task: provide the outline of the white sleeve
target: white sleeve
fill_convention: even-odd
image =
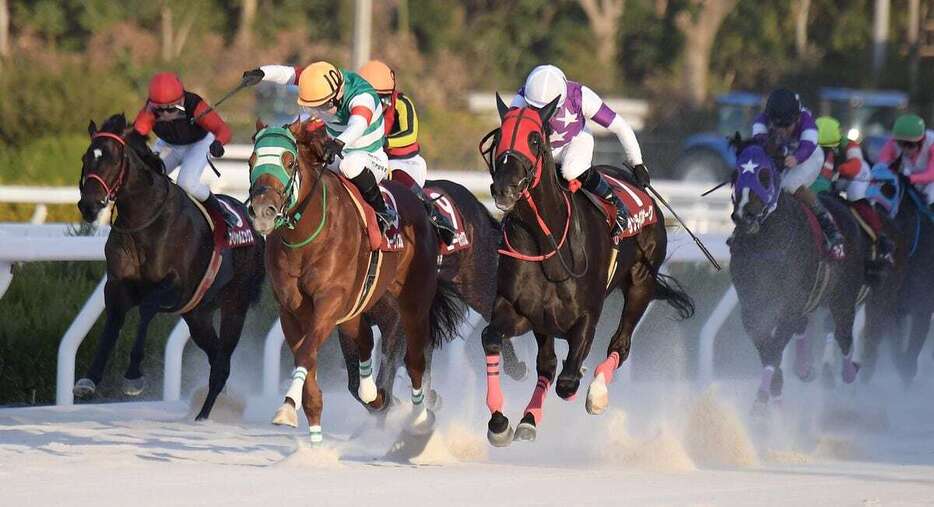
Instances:
[[[516,107],[520,108],[525,107],[528,105],[524,97],[520,93],[516,93],[509,107]]]
[[[353,114],[349,116],[347,127],[337,138],[346,145],[355,141],[363,135],[369,123],[363,116]],[[351,100],[347,107],[352,111],[356,107],[364,107],[371,111],[371,120],[382,114],[381,106],[380,108],[369,94],[361,94]]]
[[[623,118],[614,112],[611,112],[602,99],[592,90],[586,86],[582,86],[582,112],[586,118],[597,120],[599,114],[601,118],[606,115],[612,114],[612,119],[606,127],[610,131],[616,135],[623,148],[630,165],[635,166],[643,163],[641,151],[638,141],[632,128]]]
[[[263,81],[283,85],[289,85],[296,82],[295,68],[291,66],[279,65],[265,65],[260,67],[264,74]]]

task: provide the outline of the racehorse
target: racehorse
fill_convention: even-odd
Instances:
[[[453,286],[438,278],[435,264],[438,238],[420,201],[406,188],[391,182],[384,185],[401,218],[396,227],[403,246],[392,246],[378,231],[372,211],[363,208],[351,185],[326,167],[323,145],[328,136],[321,119],[311,118],[283,127],[265,127],[256,134],[251,166],[250,210],[258,231],[268,235],[266,259],[284,333],[295,359],[292,384],[273,423],[296,426],[296,407],[299,397],[309,423],[312,443],[318,446],[323,440],[320,426],[323,403],[316,377],[318,349],[334,328],[357,348],[359,382],[358,397],[377,411],[387,402],[387,392],[378,389],[373,379],[371,357],[373,338],[365,313],[383,303],[397,308],[406,339],[405,364],[412,383],[411,397],[414,407],[410,422],[415,430],[430,428],[435,416],[424,406],[423,374],[431,347],[451,338],[464,314]]]
[[[608,404],[607,386],[614,372],[629,355],[633,331],[653,298],[667,301],[685,318],[693,314],[693,303],[674,280],[658,272],[666,256],[667,238],[663,215],[652,200],[639,188],[628,186],[619,190],[644,206],[633,214],[628,230],[632,234],[614,249],[606,210],[582,192],[573,192],[561,186],[548,139],[547,122],[555,112],[556,101],[538,111],[529,107],[508,109],[497,95],[502,127],[492,134],[493,143],[487,151],[493,182],[491,189],[497,207],[504,211],[503,242],[497,276],[497,293],[490,324],[483,330],[482,339],[487,362],[487,404],[491,414],[488,426],[488,439],[493,446],[508,446],[512,440],[535,440],[537,427],[542,421],[542,406],[549,387],[554,381],[557,394],[566,401],[573,398],[581,382],[583,361],[588,355],[606,296],[620,288],[626,299],[619,325],[610,342],[606,358],[596,370],[587,394],[586,409],[590,414],[602,414]],[[499,363],[503,340],[532,330],[538,343],[537,363],[538,383],[515,433],[503,411],[503,397],[499,382]],[[556,377],[555,336],[566,339],[570,348],[561,373]],[[597,169],[610,176],[628,180],[629,174],[603,165]]]
[[[934,265],[930,260],[934,255],[934,216],[925,204],[923,197],[904,176],[898,175],[901,160],[897,160],[890,167],[880,163],[873,167],[874,182],[870,188],[875,201],[889,210],[902,237],[907,258],[903,281],[899,287],[897,298],[892,298],[892,312],[887,315],[895,315],[900,339],[892,341],[896,366],[900,376],[906,386],[910,385],[916,375],[918,366],[917,361],[931,326],[931,318],[934,313],[934,295],[930,292],[934,282]]]
[[[427,180],[425,188],[430,197],[439,201],[437,205],[452,216],[452,222],[457,230],[463,229],[463,238],[455,238],[455,247],[441,244],[438,265],[439,277],[452,283],[465,304],[488,322],[491,318],[495,294],[499,244],[501,236],[500,224],[480,201],[464,186],[449,180]],[[398,331],[398,313],[388,303],[386,308],[379,306],[366,313],[367,317],[380,328],[382,338],[381,345],[382,356],[376,382],[380,389],[392,394],[396,371],[404,349],[404,338]],[[527,373],[526,364],[518,359],[511,342],[507,340],[503,343],[504,371],[517,381],[523,379]],[[355,348],[343,336],[341,343],[348,371],[356,371],[357,361]],[[355,397],[358,390],[358,376],[348,375],[348,389]],[[432,406],[437,406],[439,401],[435,392],[426,391]],[[401,184],[408,187],[413,183],[402,179]],[[391,179],[400,180],[398,172],[394,172]],[[430,360],[426,375],[430,376]]]
[[[92,222],[103,208],[114,202],[118,213],[105,246],[108,280],[105,287],[106,324],[95,358],[86,376],[75,383],[75,396],[84,397],[94,393],[119,334],[126,314],[132,307],[139,306],[139,325],[125,378],[124,393],[135,396],[143,391],[141,365],[145,348],[145,338],[150,321],[159,312],[180,313],[188,326],[193,340],[206,354],[210,363],[209,391],[197,419],[207,418],[229,375],[231,356],[240,338],[248,307],[258,300],[265,272],[263,260],[264,242],[251,229],[242,203],[226,196],[219,196],[232,211],[241,212],[242,220],[235,232],[240,244],[235,248],[220,248],[219,242],[235,243],[219,236],[200,207],[166,176],[162,160],[148,148],[145,137],[128,127],[123,113],[109,117],[99,131],[93,121],[89,125],[90,145],[84,154],[78,207],[85,221]],[[214,330],[213,317],[219,307],[221,312],[219,338]],[[212,215],[213,222],[222,228],[223,218]]]
[[[857,303],[865,284],[865,267],[871,245],[859,228],[847,206],[837,197],[821,195],[824,204],[832,214],[845,239],[846,257],[839,261],[830,261],[823,250],[824,241],[816,221],[803,203],[781,189],[781,176],[772,157],[758,143],[736,141],[737,159],[731,218],[735,226],[730,242],[730,274],[740,302],[743,325],[758,350],[763,369],[755,410],[764,410],[770,398],[781,398],[783,384],[782,353],[794,334],[803,342],[809,314],[821,305],[828,305],[834,324],[834,336],[843,354],[843,381],[850,384],[855,378],[860,366],[852,357],[853,329]],[[799,353],[796,369],[800,377],[809,377],[811,366],[808,355]]]

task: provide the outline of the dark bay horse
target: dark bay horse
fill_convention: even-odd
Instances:
[[[322,443],[321,420],[323,401],[316,377],[318,349],[336,326],[346,342],[357,346],[360,400],[379,410],[387,401],[387,393],[378,389],[373,379],[371,357],[373,338],[366,313],[384,303],[397,310],[406,337],[405,364],[412,383],[412,400],[415,409],[410,422],[415,429],[430,427],[434,416],[424,404],[423,376],[431,349],[452,336],[464,313],[453,286],[438,278],[436,264],[438,238],[423,206],[410,190],[392,182],[386,184],[398,208],[404,249],[390,252],[373,251],[356,204],[336,173],[326,168],[323,147],[327,134],[323,121],[313,118],[283,128],[267,127],[257,132],[251,166],[251,213],[258,231],[268,235],[266,259],[285,337],[296,361],[292,384],[274,420],[276,424],[296,425],[296,407],[299,399],[309,423],[313,445]]]
[[[105,287],[106,323],[96,356],[85,377],[76,382],[74,392],[79,397],[92,395],[100,380],[127,313],[134,306],[139,306],[139,325],[125,380],[124,392],[139,395],[143,385],[140,365],[143,359],[145,337],[150,321],[159,312],[185,310],[185,301],[191,301],[211,260],[214,246],[213,232],[202,213],[185,193],[166,176],[161,160],[146,144],[146,138],[128,126],[123,114],[109,117],[99,131],[93,121],[89,124],[90,145],[84,155],[78,206],[84,219],[91,223],[112,200],[119,212],[105,246],[108,280]],[[248,307],[258,300],[264,275],[263,240],[255,234],[255,244],[226,251],[233,269],[227,282],[221,274],[200,302],[182,315],[196,344],[205,351],[211,366],[208,394],[197,420],[207,418],[229,375],[231,356],[239,340]],[[215,332],[213,317],[218,307],[221,311],[220,336]],[[225,198],[226,203],[236,207],[236,201]]]
[[[499,382],[499,365],[503,339],[533,331],[538,345],[537,368],[539,380],[514,436],[516,440],[535,440],[537,426],[542,420],[542,403],[553,381],[558,395],[568,401],[576,395],[582,376],[582,365],[589,352],[606,296],[619,288],[626,296],[620,323],[610,341],[606,359],[597,368],[587,393],[586,408],[590,414],[601,414],[608,405],[607,386],[618,366],[628,358],[633,331],[653,298],[667,301],[685,318],[693,314],[693,301],[668,277],[658,272],[666,256],[667,238],[663,214],[646,195],[648,211],[658,217],[614,248],[605,214],[581,192],[572,192],[560,185],[545,126],[555,109],[556,101],[538,111],[531,108],[507,108],[497,96],[502,123],[491,150],[492,192],[496,205],[506,213],[503,223],[505,245],[498,266],[496,298],[491,323],[483,330],[482,339],[487,361],[487,404],[491,414],[487,436],[493,446],[507,446],[513,439],[513,430],[503,411],[504,402]],[[569,354],[558,376],[554,342],[556,336],[568,340]],[[607,166],[597,169],[626,180],[629,175]]]
[[[730,274],[739,299],[743,325],[758,350],[763,369],[756,405],[757,410],[765,409],[770,397],[781,397],[783,382],[781,366],[782,353],[794,334],[803,340],[809,314],[822,305],[828,306],[834,323],[834,336],[843,354],[843,380],[849,384],[855,379],[859,366],[852,356],[853,328],[858,299],[865,284],[865,269],[870,247],[868,239],[860,230],[846,205],[837,197],[822,195],[823,203],[833,215],[845,239],[846,256],[842,261],[830,262],[822,251],[823,237],[812,230],[805,205],[781,188],[781,175],[772,159],[760,145],[739,142],[731,219],[736,225],[730,243]],[[802,374],[811,367],[809,361],[797,369]]]

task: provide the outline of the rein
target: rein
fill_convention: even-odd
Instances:
[[[123,155],[120,167],[120,171],[112,187],[98,174],[92,173],[85,175],[85,180],[97,181],[107,193],[104,199],[105,206],[108,202],[115,202],[116,196],[126,183],[129,170],[130,158],[133,157],[137,163],[146,164],[136,154],[123,137],[111,132],[97,132],[92,136],[92,140],[99,138],[107,138],[118,142],[122,147]],[[111,223],[112,231],[127,234],[141,231],[152,225],[162,214],[171,191],[170,187],[166,187],[162,200],[152,216],[140,225],[126,228],[117,225],[116,220]]]

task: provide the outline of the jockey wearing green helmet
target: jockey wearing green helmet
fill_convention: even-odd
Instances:
[[[900,172],[908,178],[925,197],[928,205],[934,205],[934,131],[927,129],[924,120],[916,114],[904,114],[897,119],[893,127],[893,136],[884,146],[879,157],[880,162],[891,164],[900,160]]]

